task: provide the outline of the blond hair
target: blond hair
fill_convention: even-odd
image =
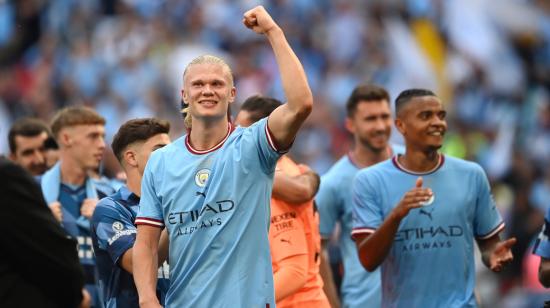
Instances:
[[[192,65],[201,64],[213,64],[221,66],[223,70],[225,70],[228,74],[231,88],[234,84],[234,83],[232,70],[226,62],[222,59],[216,56],[210,55],[201,55],[201,56],[194,58],[186,67],[183,73],[183,78],[184,82],[189,69]],[[189,106],[185,101],[184,103],[188,106],[181,109],[180,113],[184,114],[184,123],[186,127],[190,129],[192,126],[192,121],[191,116],[189,112]]]

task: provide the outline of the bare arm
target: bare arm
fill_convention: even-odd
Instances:
[[[268,126],[276,145],[283,149],[288,149],[294,140],[299,128],[312,110],[313,102],[313,97],[307,81],[305,72],[299,60],[288,43],[282,30],[273,20],[263,7],[259,6],[244,14],[243,24],[257,33],[264,34],[269,40],[279,67],[284,91],[288,102],[275,110],[269,117]]]
[[[160,307],[156,294],[158,259],[158,252],[159,240],[161,232],[161,228],[145,225],[138,225],[137,230],[138,230],[135,244],[133,250],[133,264],[134,280],[138,291],[140,307]]]
[[[301,204],[313,199],[319,187],[320,179],[318,175],[315,172],[311,171],[305,173],[297,176],[290,176],[280,171],[276,171],[274,176],[273,193],[273,197],[291,203]]]
[[[300,255],[296,255],[286,258],[279,262],[280,267],[278,271],[274,273],[275,299],[277,302],[299,291],[307,282],[308,258],[308,254],[302,254]]]
[[[544,287],[549,288],[550,286],[550,259],[548,259],[541,257],[541,261],[540,261],[538,277],[540,282]]]
[[[159,246],[158,251],[158,266],[162,265],[163,262],[167,259],[168,251],[168,234],[165,228],[161,233]],[[120,261],[121,267],[129,273],[133,275],[133,248],[129,248],[123,255]]]
[[[334,279],[330,265],[330,260],[327,249],[328,249],[328,240],[323,239],[322,242],[321,260],[320,265],[320,274],[323,280],[324,285],[323,289],[327,297],[332,308],[340,308],[340,302],[337,289],[334,282]]]
[[[422,178],[418,178],[416,182],[416,187],[406,193],[400,202],[392,211],[378,229],[371,234],[356,234],[355,237],[358,253],[359,260],[366,270],[370,272],[374,271],[385,259],[392,245],[401,221],[406,217],[411,209],[421,207],[423,202],[428,201],[432,194],[431,189],[422,188]]]
[[[513,257],[511,252],[511,248],[516,242],[516,238],[511,238],[504,241],[500,241],[500,237],[498,233],[490,238],[485,240],[478,240],[478,245],[480,249],[483,263],[490,269],[495,272],[500,272],[504,266],[512,261]]]

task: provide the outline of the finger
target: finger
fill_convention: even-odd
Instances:
[[[422,177],[418,177],[415,184],[415,187],[419,188],[422,187],[423,183],[423,179]]]
[[[509,249],[511,248],[516,244],[517,240],[514,236],[513,238],[508,239],[502,242],[502,246],[507,248]]]

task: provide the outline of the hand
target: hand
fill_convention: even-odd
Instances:
[[[496,272],[500,272],[505,265],[509,263],[513,260],[513,256],[511,250],[511,249],[516,242],[516,238],[510,238],[510,239],[503,241],[498,242],[495,246],[490,255],[489,260],[489,267],[492,271]]]
[[[80,211],[82,216],[87,217],[85,218],[91,219],[92,216],[98,202],[98,199],[94,198],[88,198],[83,201]]]
[[[304,164],[298,164],[298,167],[301,173],[303,174],[309,172],[314,172],[310,167]]]
[[[270,31],[279,27],[268,13],[263,6],[258,6],[244,13],[242,23],[248,28],[259,34],[266,34]]]
[[[392,213],[400,220],[407,216],[411,209],[422,207],[424,202],[428,201],[433,195],[433,192],[428,188],[422,188],[423,182],[422,177],[418,177],[416,181],[415,187],[406,193],[399,203],[394,209]]]
[[[50,202],[49,207],[50,209],[55,218],[58,222],[62,222],[63,218],[62,207],[61,203],[57,201],[55,201],[51,203]]]
[[[79,306],[79,308],[90,308],[91,306],[91,297],[87,290],[86,289],[82,289],[82,293],[83,297],[81,302]]]

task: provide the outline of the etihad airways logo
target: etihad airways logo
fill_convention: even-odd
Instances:
[[[462,227],[457,225],[450,225],[448,226],[433,226],[421,228],[410,228],[401,230],[396,233],[395,242],[397,248],[404,252],[406,251],[427,250],[447,248],[453,247],[454,239],[464,236],[464,232]],[[431,212],[426,212],[426,216],[430,217]]]
[[[172,225],[176,225],[174,233],[176,236],[185,235],[189,235],[196,231],[222,225],[224,216],[220,216],[221,214],[233,211],[235,207],[233,200],[220,200],[222,201],[217,201],[213,204],[204,204],[201,209],[196,210],[171,212],[168,216],[168,224]]]
[[[223,200],[219,201],[216,201],[214,205],[206,204],[199,210],[183,211],[169,213],[168,218],[168,224],[181,224],[185,223],[189,220],[193,222],[197,221],[201,217],[206,214],[210,213],[214,215],[221,213],[228,212],[234,209],[234,202],[231,200]]]

